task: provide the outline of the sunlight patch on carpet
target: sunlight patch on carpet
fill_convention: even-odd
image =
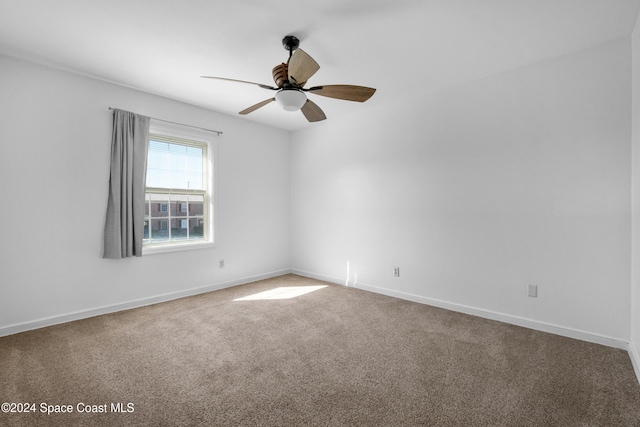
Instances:
[[[328,286],[326,284],[321,286],[305,286],[283,287],[274,288],[274,289],[266,291],[240,298],[235,299],[232,301],[266,300],[283,299],[288,299],[297,297],[326,287]]]

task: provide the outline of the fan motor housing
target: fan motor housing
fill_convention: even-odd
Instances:
[[[273,68],[272,73],[274,81],[277,87],[282,88],[285,84],[289,82],[288,79],[288,64],[283,63]]]

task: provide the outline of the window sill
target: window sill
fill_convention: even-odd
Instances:
[[[186,251],[203,249],[214,248],[218,246],[212,242],[191,242],[189,243],[176,243],[160,245],[148,246],[144,246],[142,252],[142,256],[163,253]]]

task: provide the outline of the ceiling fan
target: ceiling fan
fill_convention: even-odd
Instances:
[[[284,109],[288,111],[295,111],[300,110],[309,122],[317,122],[327,118],[318,105],[307,98],[306,92],[327,97],[352,101],[363,102],[367,100],[375,93],[376,89],[362,86],[346,85],[326,85],[303,88],[307,81],[321,68],[314,59],[301,49],[298,49],[299,41],[295,36],[289,35],[282,39],[283,47],[289,51],[289,58],[287,63],[283,63],[273,68],[272,73],[276,87],[247,81],[220,77],[200,76],[204,78],[215,79],[256,85],[264,89],[276,91],[275,96],[242,110],[238,114],[245,115],[275,101]]]

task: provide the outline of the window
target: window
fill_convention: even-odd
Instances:
[[[158,132],[152,125],[149,140],[146,186],[145,209],[145,222],[143,246],[145,252],[163,252],[167,250],[187,249],[201,246],[206,243],[213,243],[213,214],[211,168],[212,162],[212,144],[188,137],[179,137]]]

